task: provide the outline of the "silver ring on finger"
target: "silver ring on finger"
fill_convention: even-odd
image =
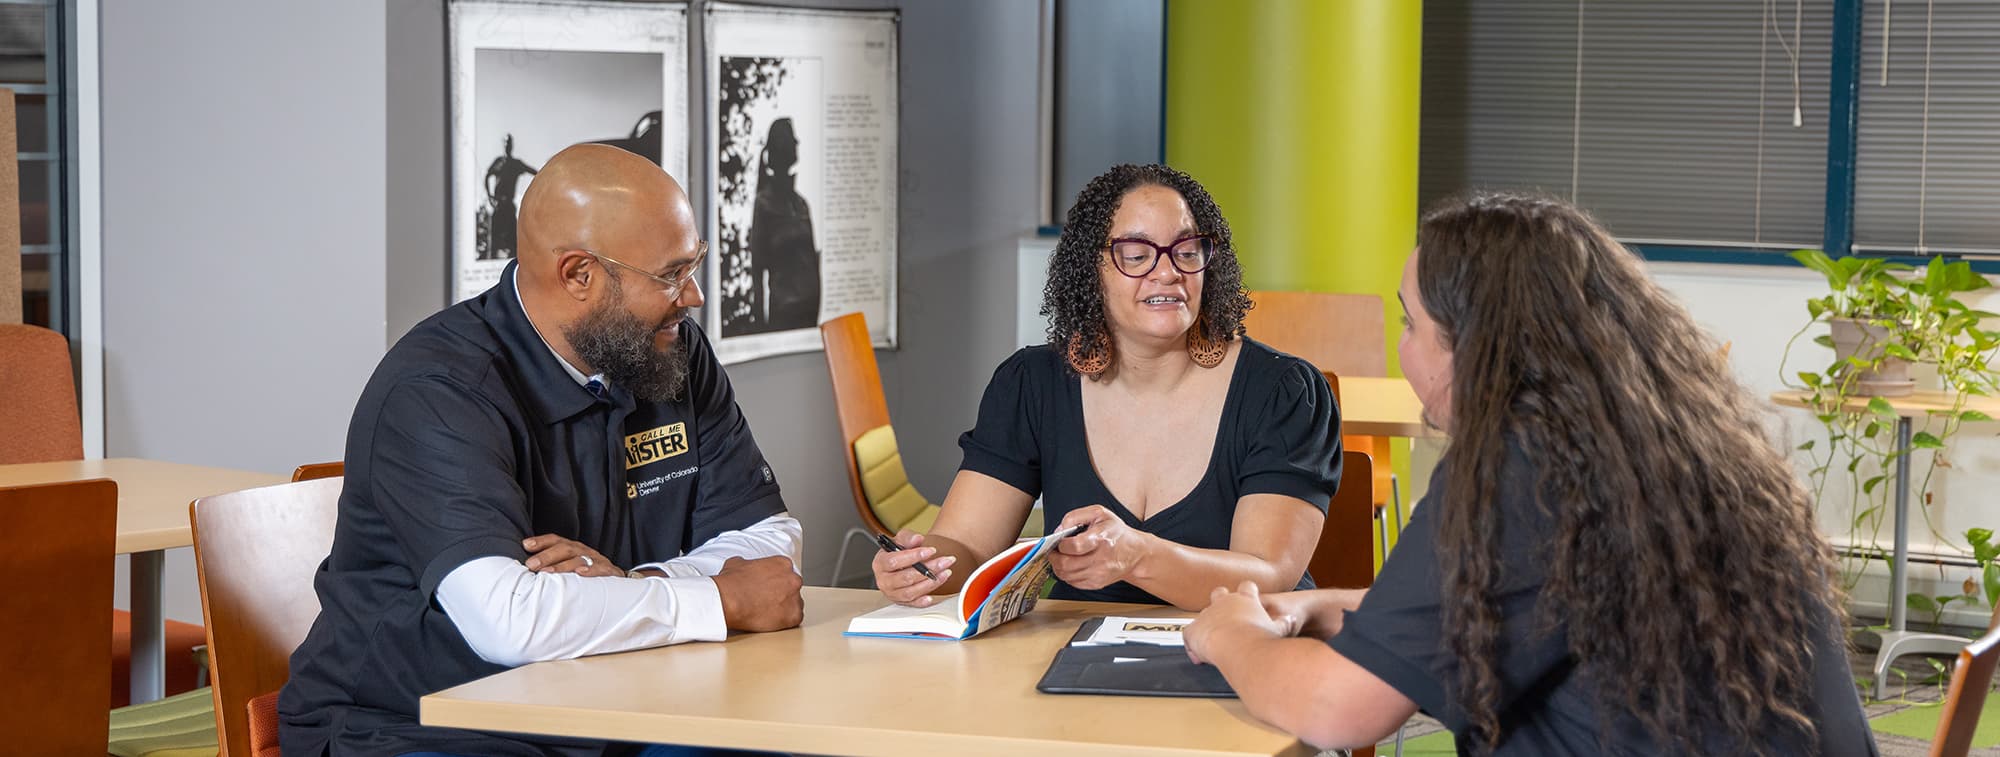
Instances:
[[[586,569],[594,568],[594,561],[587,555],[578,555],[579,559],[583,560]]]

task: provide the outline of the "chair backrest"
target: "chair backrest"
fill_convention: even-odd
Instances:
[[[852,444],[852,453],[867,506],[883,527],[884,532],[892,534],[904,528],[926,533],[935,520],[935,509],[908,480],[892,425],[884,425],[865,433]]]
[[[333,462],[307,464],[298,466],[292,474],[291,481],[296,482],[344,476],[344,463],[340,461]]]
[[[320,609],[312,581],[318,567],[330,551],[343,478],[325,478],[216,495],[196,500],[190,507],[197,571],[202,598],[222,755],[251,755],[246,705],[252,698],[281,688],[289,676],[288,657],[304,639]]]
[[[1374,377],[1387,376],[1387,348],[1383,300],[1376,295],[1266,290],[1247,293],[1255,305],[1244,315],[1247,335],[1278,350],[1301,357],[1319,369],[1344,375]]]
[[[18,536],[0,554],[0,575],[9,576],[9,588],[0,591],[0,671],[5,671],[0,693],[0,718],[13,725],[2,738],[7,753],[42,755],[104,754],[108,747],[111,662],[106,643],[112,637],[113,559],[116,531],[117,487],[112,481],[98,480],[0,488],[0,532]]]
[[[1371,456],[1361,451],[1347,450],[1342,453],[1342,472],[1339,486],[1330,503],[1319,540],[1308,566],[1308,571],[1319,588],[1369,588],[1374,576],[1374,517],[1375,503],[1373,464]]]
[[[857,312],[831,319],[820,325],[842,436],[842,442],[855,506],[863,525],[877,533],[894,533],[872,509],[863,484],[863,469],[855,457],[855,444],[865,433],[891,424],[878,367],[864,316]]]
[[[1958,662],[1951,679],[1930,754],[1934,757],[1965,757],[1968,753],[1995,671],[1996,663],[2000,663],[2000,608],[1996,608],[1987,633],[1958,653]]]
[[[61,334],[42,327],[20,324],[0,324],[0,393],[0,430],[0,464],[77,460],[83,457],[81,426],[68,342]]]

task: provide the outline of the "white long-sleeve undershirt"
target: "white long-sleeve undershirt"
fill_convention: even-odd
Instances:
[[[508,666],[696,641],[719,641],[727,635],[720,594],[712,578],[730,557],[753,559],[786,555],[798,571],[803,527],[787,513],[779,513],[744,529],[722,533],[683,556],[634,567],[659,569],[667,577],[584,577],[571,573],[535,573],[513,558],[497,556],[480,557],[456,567],[440,581],[435,597],[475,653],[489,662]]]

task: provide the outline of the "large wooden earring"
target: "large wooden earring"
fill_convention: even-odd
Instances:
[[[1107,334],[1099,333],[1086,345],[1081,334],[1072,335],[1068,343],[1066,354],[1067,361],[1071,368],[1079,374],[1094,378],[1104,373],[1110,367],[1112,360],[1112,347]]]
[[[1228,340],[1217,341],[1208,336],[1205,315],[1198,317],[1188,336],[1187,349],[1192,361],[1204,368],[1213,368],[1221,364],[1227,353]]]

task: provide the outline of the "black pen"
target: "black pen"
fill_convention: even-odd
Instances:
[[[902,547],[897,544],[888,536],[878,533],[873,536],[883,552],[892,552],[901,551]],[[914,564],[915,569],[927,579],[935,580],[936,576],[920,561]]]

